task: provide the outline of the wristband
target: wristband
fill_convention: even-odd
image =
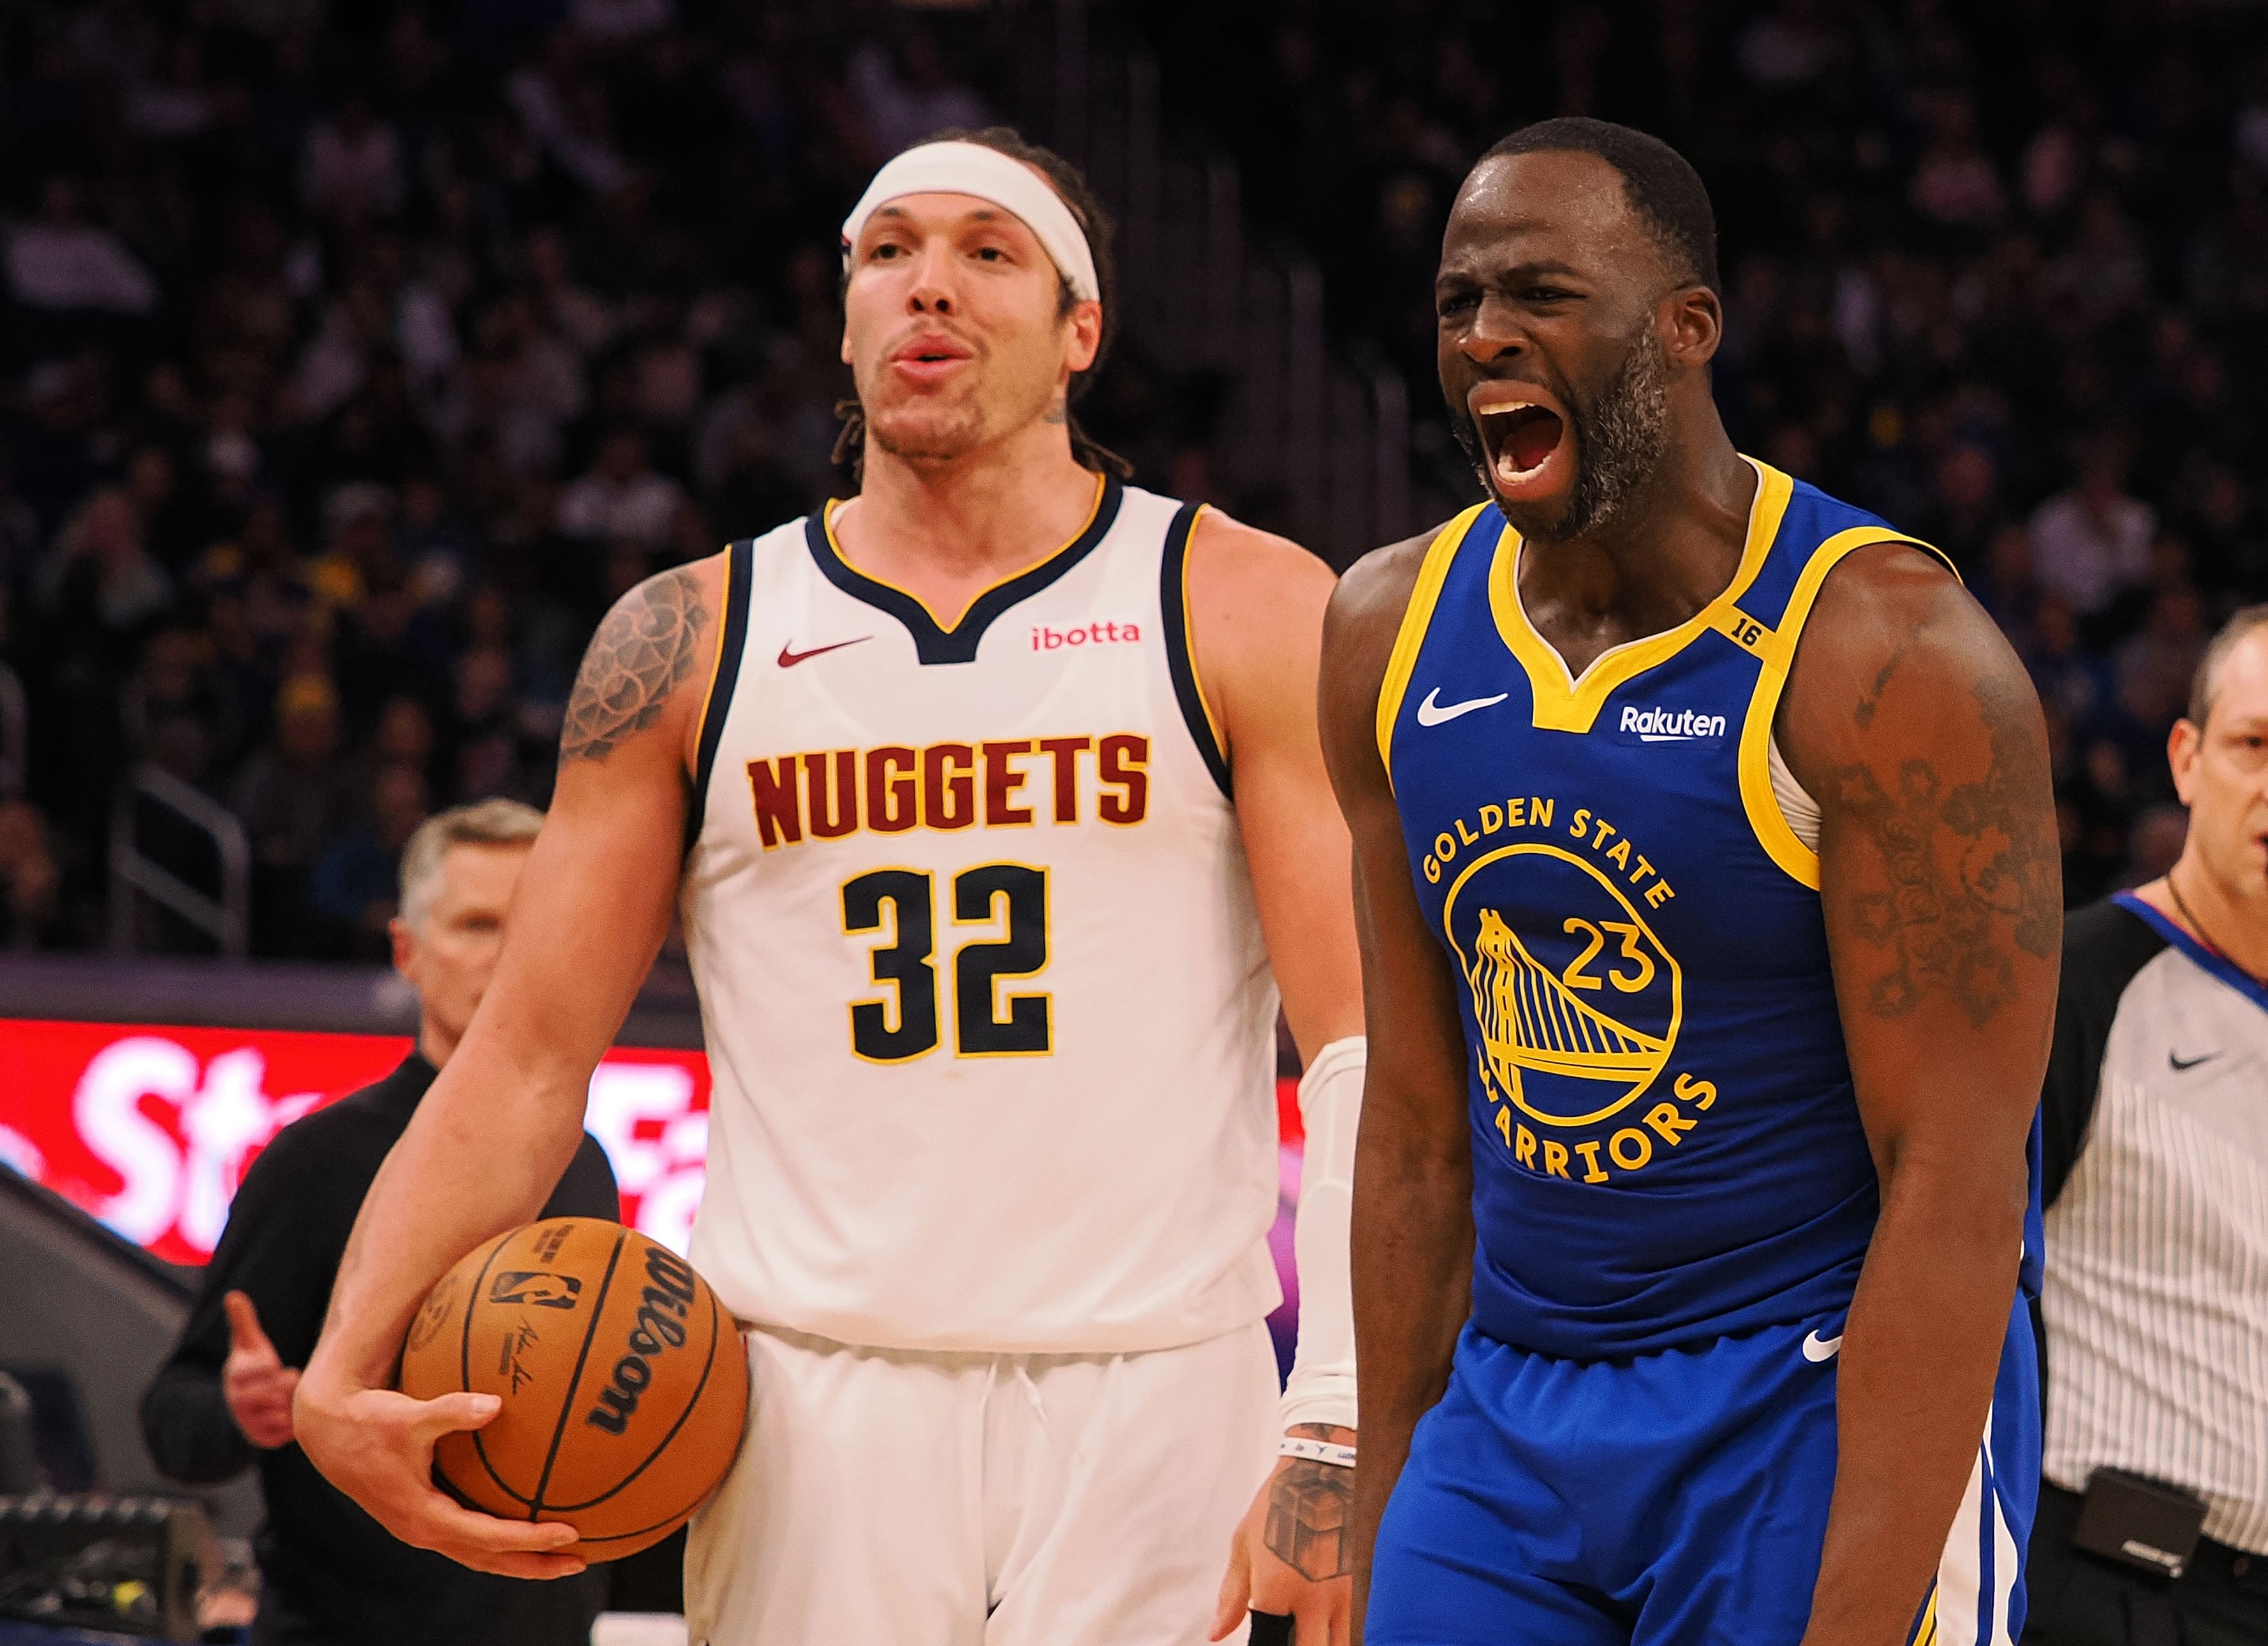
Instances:
[[[1356,1466],[1357,1451],[1355,1447],[1293,1436],[1285,1436],[1279,1445],[1279,1456],[1318,1462],[1339,1467],[1351,1468]]]

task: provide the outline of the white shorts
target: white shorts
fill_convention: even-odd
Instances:
[[[909,1353],[855,1348],[793,1333],[747,1330],[753,1410],[733,1472],[691,1525],[685,1587],[691,1646],[1199,1646],[1209,1628],[1233,1531],[1272,1466],[1278,1382],[1266,1325],[1260,1323],[1182,1348],[1103,1356]]]

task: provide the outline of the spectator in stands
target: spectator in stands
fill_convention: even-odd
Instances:
[[[339,760],[341,732],[337,689],[326,676],[308,672],[287,680],[276,694],[275,740],[251,756],[236,785],[232,804],[250,837],[254,858],[254,926],[272,953],[304,953],[311,942],[304,923],[306,873],[327,843],[350,827],[354,813]]]
[[[367,96],[357,91],[343,98],[333,116],[318,121],[310,131],[301,155],[300,184],[303,201],[312,211],[350,224],[396,215],[401,203],[403,182],[398,136],[390,125],[376,117]]]
[[[336,958],[362,960],[384,959],[387,952],[387,933],[398,913],[396,890],[402,854],[430,812],[427,783],[422,769],[409,764],[381,765],[370,787],[367,815],[360,827],[330,847],[315,863],[310,875],[310,906],[325,924]]]
[[[2241,610],[2211,642],[2169,745],[2173,777],[2191,821],[2172,867],[2140,886],[2069,918],[2053,1052],[2044,1092],[2046,1473],[2031,1545],[2029,1642],[2045,1646],[2256,1643],[2268,1628],[2268,1392],[2257,1373],[2268,1348],[2268,1130],[2261,1122],[2262,1070],[2268,1066],[2268,604]]]
[[[148,314],[158,302],[157,283],[115,234],[84,220],[77,189],[70,180],[55,176],[44,186],[38,218],[17,229],[8,239],[7,266],[10,283],[18,301],[35,310],[107,312],[136,316]]]
[[[60,946],[70,936],[62,924],[61,872],[51,849],[48,826],[37,809],[20,798],[0,799],[0,948],[20,951]]]
[[[142,1429],[151,1455],[166,1474],[192,1485],[218,1482],[257,1464],[267,1513],[254,1545],[263,1581],[255,1646],[584,1646],[604,1592],[604,1569],[545,1584],[481,1575],[396,1541],[322,1479],[291,1440],[291,1390],[316,1341],[345,1241],[372,1178],[473,1017],[500,951],[512,893],[541,817],[526,806],[497,799],[443,813],[420,827],[401,856],[400,915],[391,924],[394,966],[418,992],[416,1047],[387,1079],[284,1128],[256,1158],[240,1186],[178,1345],[143,1398]],[[618,1218],[619,1197],[603,1151],[586,1134],[543,1214]],[[468,1413],[495,1410],[494,1397],[465,1395]]]
[[[374,563],[358,527],[341,544],[330,500],[383,487],[428,706],[445,715],[464,652],[499,643],[514,662],[504,718],[534,726],[549,712],[634,544],[659,563],[778,523],[828,495],[840,393],[837,224],[862,165],[913,135],[1001,111],[1049,136],[1053,101],[1018,108],[1012,7],[931,8],[917,22],[821,0],[740,6],[647,0],[470,5],[24,0],[0,9],[0,144],[20,178],[0,225],[0,651],[23,680],[35,724],[28,793],[56,832],[68,931],[100,929],[102,831],[126,762],[144,752],[119,727],[119,691],[162,635],[202,628],[229,691],[211,693],[210,790],[232,795],[268,736],[279,679],[320,672],[347,689],[350,738],[364,736],[374,698],[359,604]],[[1472,482],[1432,402],[1428,270],[1455,178],[1513,122],[1557,109],[1631,120],[1680,144],[1711,181],[1742,293],[1716,391],[1743,447],[1940,540],[2065,705],[2071,781],[2107,734],[2131,769],[2073,837],[2076,891],[2122,873],[2132,812],[2156,796],[2154,747],[2179,708],[2160,640],[2121,652],[2168,589],[2150,520],[2185,539],[2205,627],[2268,587],[2259,448],[2268,395],[2268,30],[2259,8],[2147,0],[2081,6],[2066,31],[2009,27],[2001,7],[1780,0],[1736,8],[1548,0],[1523,12],[1527,74],[1495,75],[1483,11],[1440,1],[1309,0],[1291,12],[1192,0],[1087,0],[1095,134],[1134,131],[1116,41],[1149,48],[1169,129],[1238,167],[1195,246],[1265,246],[1317,265],[1334,364],[1408,378],[1413,528],[1461,507]],[[1099,434],[1249,518],[1274,518],[1286,495],[1282,430],[1249,427],[1248,349],[1186,327],[1182,185],[1169,166],[1130,224],[1128,327],[1094,408]],[[41,599],[58,531],[114,487],[137,513],[143,553],[166,580],[76,572],[60,607]],[[510,633],[475,635],[479,590],[501,591]],[[638,430],[644,454],[602,453],[615,428]],[[290,928],[261,925],[261,952],[288,950]]]
[[[676,483],[649,467],[645,437],[637,428],[622,427],[611,431],[601,444],[593,469],[560,494],[557,527],[569,536],[589,543],[626,538],[651,548],[666,540],[683,493]]]
[[[933,39],[924,30],[910,30],[895,54],[883,43],[869,41],[852,56],[848,78],[877,145],[884,154],[897,152],[937,132],[951,129],[976,129],[990,123],[983,104],[972,90],[953,80]]]
[[[2107,435],[2087,443],[2080,455],[2075,485],[2043,503],[2031,518],[2029,529],[2036,573],[2044,588],[2063,597],[2082,618],[2100,613],[2121,594],[2142,583],[2149,569],[2149,549],[2157,526],[2154,510],[2124,492],[2123,441]]]
[[[94,494],[64,525],[51,553],[34,577],[41,605],[50,617],[69,621],[71,613],[124,643],[164,610],[171,594],[170,581],[144,548],[141,519],[126,493],[112,489]]]

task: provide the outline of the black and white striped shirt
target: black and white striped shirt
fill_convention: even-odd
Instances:
[[[2198,1492],[2208,1503],[2205,1535],[2249,1552],[2268,1554],[2268,992],[2139,900],[2123,894],[2069,918],[2055,1044],[2043,1102],[2047,1405],[2043,1473],[2057,1486],[2080,1491],[2096,1466],[2119,1467]]]

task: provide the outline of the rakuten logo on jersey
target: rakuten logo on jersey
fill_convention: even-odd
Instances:
[[[1622,711],[1618,730],[1637,734],[1646,742],[1688,740],[1724,736],[1727,725],[1726,716],[1659,707],[1645,709],[1626,705]]]
[[[1138,643],[1141,638],[1138,624],[1101,621],[1059,631],[1043,625],[1030,629],[1032,650],[1045,651],[1092,645]]]

